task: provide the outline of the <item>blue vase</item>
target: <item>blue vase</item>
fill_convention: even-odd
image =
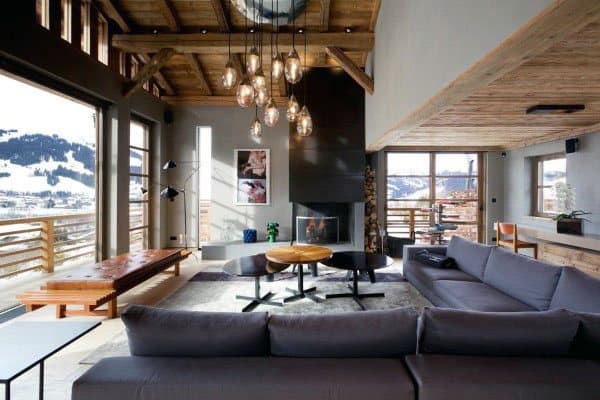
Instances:
[[[257,240],[257,230],[255,229],[244,229],[243,232],[243,242],[246,243],[255,243]]]

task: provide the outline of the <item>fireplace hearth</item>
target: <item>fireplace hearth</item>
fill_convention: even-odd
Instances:
[[[300,216],[296,216],[296,235],[298,243],[315,244],[331,244],[339,242],[339,218],[336,216],[306,217]]]
[[[328,244],[347,243],[352,242],[352,234],[351,230],[353,226],[351,212],[353,209],[352,203],[294,203],[293,211],[294,225],[294,232],[297,243],[304,244]]]

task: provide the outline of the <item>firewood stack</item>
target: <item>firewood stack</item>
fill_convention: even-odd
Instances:
[[[376,180],[376,171],[371,166],[367,165],[365,173],[365,251],[371,253],[376,253],[378,249],[377,244],[377,203]]]

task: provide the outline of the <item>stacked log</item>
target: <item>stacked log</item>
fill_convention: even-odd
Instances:
[[[376,179],[376,171],[371,166],[367,165],[365,172],[365,251],[371,253],[375,253],[378,251],[377,240],[378,235],[377,212],[377,202]]]

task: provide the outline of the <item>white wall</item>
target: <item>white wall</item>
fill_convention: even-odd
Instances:
[[[371,59],[376,91],[373,96],[366,94],[366,144],[370,144],[389,130],[403,118],[438,92],[492,50],[511,34],[553,2],[553,0],[383,0],[375,33],[375,47]]]
[[[259,141],[253,140],[249,134],[249,127],[254,115],[254,109],[242,109],[238,107],[199,107],[191,106],[175,108],[172,135],[167,141],[167,159],[180,160],[197,160],[196,148],[196,126],[212,126],[212,172],[211,241],[242,239],[242,230],[248,227],[258,229],[259,239],[264,238],[267,222],[275,221],[280,223],[280,239],[286,240],[291,237],[292,208],[289,198],[289,125],[285,119],[285,110],[280,109],[280,120],[275,128],[264,128],[263,138]],[[242,206],[234,205],[234,148],[269,148],[271,155],[271,199],[269,206]],[[182,214],[182,199],[178,199],[174,202],[168,204],[168,236],[176,235],[183,232]],[[191,243],[196,243],[198,222],[196,196],[188,196],[188,237]],[[168,172],[168,181],[174,185],[179,184],[188,173],[189,168],[181,167]]]
[[[550,220],[530,217],[531,201],[532,157],[565,151],[565,140],[560,140],[506,152],[507,156],[504,160],[504,220],[509,222],[524,223],[554,230],[555,222]],[[580,137],[580,147],[578,152],[567,155],[567,182],[575,189],[576,201],[576,207],[592,213],[593,214],[585,217],[592,222],[584,222],[584,233],[600,234],[600,133],[593,133]]]

